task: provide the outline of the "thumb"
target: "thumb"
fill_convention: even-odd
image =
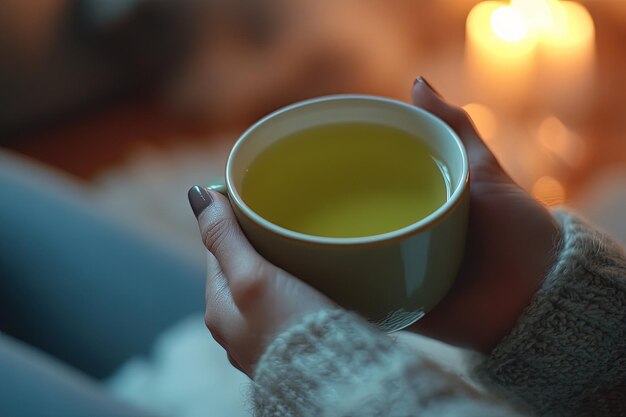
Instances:
[[[499,167],[496,158],[487,147],[474,126],[470,117],[462,108],[449,104],[424,78],[420,76],[415,81],[412,92],[413,103],[417,106],[424,109],[443,120],[447,124],[458,134],[467,151],[471,170],[479,167],[483,168],[486,166]]]
[[[191,206],[198,220],[203,242],[216,259],[225,276],[234,301],[239,311],[247,317],[262,318],[269,322],[263,326],[283,324],[298,317],[307,312],[319,310],[324,307],[333,305],[328,299],[308,285],[267,261],[252,247],[239,226],[230,205],[229,201],[221,194],[199,186],[194,186],[189,191],[188,195]]]
[[[203,243],[206,247],[217,260],[232,289],[234,283],[240,283],[257,276],[259,271],[266,263],[251,245],[241,230],[228,201],[223,195],[199,186],[193,186],[188,193],[189,202],[197,218]]]

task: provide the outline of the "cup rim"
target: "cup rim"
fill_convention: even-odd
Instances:
[[[230,198],[245,216],[258,225],[267,230],[284,238],[310,244],[332,245],[336,246],[373,245],[392,241],[421,232],[439,222],[460,203],[468,187],[469,179],[469,163],[467,153],[462,142],[454,130],[440,118],[421,108],[401,101],[388,98],[369,95],[355,94],[340,94],[319,97],[297,102],[281,108],[265,116],[252,125],[240,136],[231,150],[226,163],[225,181],[227,190]],[[445,203],[427,216],[403,228],[380,234],[358,237],[328,237],[311,235],[290,230],[275,224],[264,218],[252,210],[245,202],[234,186],[232,178],[232,172],[233,161],[240,147],[253,132],[268,121],[283,114],[302,107],[325,102],[343,101],[358,100],[388,104],[399,106],[414,112],[444,128],[451,137],[461,154],[462,165],[461,170],[462,174],[460,181],[453,185],[453,192]]]

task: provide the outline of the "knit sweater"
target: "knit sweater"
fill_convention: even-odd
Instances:
[[[534,414],[544,416],[626,416],[626,256],[618,245],[571,214],[559,211],[554,213],[562,228],[563,244],[556,263],[530,304],[519,318],[513,329],[488,356],[482,356],[475,367],[474,376],[487,389],[479,391],[427,359],[394,343],[392,339],[352,313],[339,310],[327,310],[310,315],[280,335],[264,353],[255,372],[252,394],[255,414],[260,417],[357,416],[363,417],[460,416],[521,416]]]

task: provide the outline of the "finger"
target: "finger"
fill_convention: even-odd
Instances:
[[[227,353],[227,357],[231,365],[238,370],[243,373],[247,375],[249,375],[248,374],[234,357],[234,356],[229,353]]]
[[[457,133],[464,144],[468,154],[470,165],[473,168],[479,165],[492,164],[497,165],[497,161],[491,152],[487,147],[475,128],[471,119],[463,109],[449,104],[424,78],[418,77],[415,81],[412,92],[413,103],[417,106],[426,110],[443,120],[447,124]]]
[[[205,323],[207,327],[211,332],[214,338],[223,348],[228,350],[229,346],[224,342],[227,340],[232,340],[233,337],[242,326],[244,320],[240,312],[235,304],[226,278],[217,261],[210,252],[207,251],[207,270],[205,290],[205,299],[206,303],[205,316]]]
[[[211,253],[207,251],[207,270],[205,288],[205,297],[207,320],[209,317],[214,321],[219,321],[225,319],[228,321],[238,318],[240,314],[236,305],[233,300],[231,292],[226,278],[217,261]]]
[[[259,255],[246,238],[239,226],[227,199],[219,193],[196,186],[190,190],[189,195],[190,202],[197,216],[203,242],[207,248],[215,257],[226,277],[232,298],[239,309],[245,317],[262,300],[277,273],[278,269]]]
[[[240,280],[257,275],[259,269],[266,263],[250,244],[239,227],[233,212],[227,199],[219,193],[211,191],[195,185],[189,192],[190,203],[197,217],[203,242],[206,247],[217,260],[228,280],[232,291],[232,280]]]

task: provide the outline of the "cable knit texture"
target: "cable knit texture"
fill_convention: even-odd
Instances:
[[[626,416],[626,258],[622,249],[610,239],[567,212],[557,210],[554,214],[561,225],[564,238],[563,246],[555,266],[511,333],[501,341],[488,358],[480,363],[476,370],[477,376],[489,387],[520,398],[533,407],[540,416]]]
[[[495,393],[511,402],[524,401],[541,416],[626,416],[626,259],[621,249],[606,237],[565,212],[555,212],[562,227],[564,243],[555,266],[511,333],[499,344],[488,358],[482,358],[475,371],[480,380]],[[267,350],[258,364],[252,388],[254,410],[257,417],[348,417],[398,417],[517,416],[522,415],[492,396],[475,390],[455,375],[446,373],[437,365],[395,345],[391,339],[353,314],[337,310],[320,312],[310,316],[278,337]]]

